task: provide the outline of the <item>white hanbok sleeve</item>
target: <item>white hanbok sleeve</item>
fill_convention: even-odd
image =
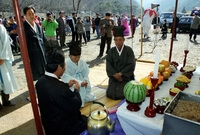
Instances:
[[[17,88],[17,83],[14,76],[12,69],[12,61],[14,61],[14,60],[11,49],[11,42],[9,38],[10,38],[4,26],[0,24],[0,59],[3,59],[4,61],[5,62],[1,65],[0,66],[0,71],[2,79],[1,80],[3,85],[2,88],[5,94],[10,94],[14,92]]]
[[[0,59],[7,60],[11,62],[15,60],[14,59],[11,48],[11,40],[5,28],[1,23],[0,25]]]
[[[61,78],[62,81],[66,83],[70,83],[68,82],[73,79],[72,77],[65,72],[64,73]],[[69,90],[74,91],[74,85],[69,88],[71,89]]]
[[[84,68],[82,75],[83,73],[84,79],[83,80],[87,82],[88,82],[87,89],[87,91],[91,91],[91,86],[89,78],[89,68],[87,64],[87,63],[82,60],[79,61],[82,61],[83,68],[82,66],[83,70]]]
[[[80,86],[82,82],[82,81],[77,79],[75,76],[76,70],[77,72],[77,68],[75,64],[76,63],[74,63],[69,59],[71,58],[67,58],[66,63],[66,68],[64,73],[61,78],[62,81],[66,83],[67,83],[71,80],[76,80],[79,84]],[[69,88],[72,89],[70,90],[74,91],[74,86],[73,86]]]

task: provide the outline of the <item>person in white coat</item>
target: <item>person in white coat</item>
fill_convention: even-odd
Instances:
[[[9,101],[9,94],[13,93],[17,88],[17,83],[14,76],[12,69],[12,63],[14,60],[14,59],[10,45],[11,45],[12,41],[11,41],[9,36],[5,28],[1,23],[0,26],[0,88],[2,99],[2,104],[0,102],[0,110],[2,109],[2,105],[4,106],[11,106],[15,105],[13,104]]]
[[[153,18],[155,18],[157,15],[156,11],[153,9],[146,9],[144,12],[142,24],[143,24],[143,32],[144,38],[150,38],[149,35],[149,31],[150,31]]]
[[[66,59],[66,68],[64,73],[61,78],[62,81],[66,83],[67,83],[72,79],[76,80],[79,83],[80,87],[80,91],[79,91],[81,98],[82,102],[82,106],[80,107],[84,107],[84,103],[96,100],[96,98],[91,91],[91,86],[90,81],[88,76],[89,74],[89,68],[87,64],[84,60],[80,59],[81,53],[81,47],[78,45],[81,43],[77,42],[75,42],[71,45],[70,46],[70,51],[69,58]],[[73,91],[74,90],[73,87],[69,88]]]

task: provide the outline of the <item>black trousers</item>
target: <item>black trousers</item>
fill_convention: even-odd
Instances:
[[[190,31],[189,36],[191,40],[193,34],[194,34],[193,39],[196,40],[196,37],[198,29],[190,29]]]
[[[77,42],[78,40],[78,36],[77,31],[72,31],[72,42],[76,41],[75,40],[75,37]]]
[[[82,36],[85,42],[85,45],[87,43],[86,38],[85,31],[84,33],[78,34],[80,39],[81,40],[79,40],[81,44],[82,42]]]
[[[93,34],[95,33],[95,29],[97,28],[93,27],[92,26]]]
[[[87,41],[90,41],[90,31],[86,31],[86,35]]]
[[[107,42],[107,47],[106,54],[108,52],[111,46],[112,37],[107,37],[107,34],[104,35],[106,36],[101,36],[101,40],[100,51],[99,55],[102,56],[104,51],[105,45]]]
[[[60,39],[60,46],[65,46],[65,37],[66,39],[65,35],[65,31],[61,31],[59,32],[58,32]]]
[[[172,38],[176,38],[177,32],[176,28],[178,27],[175,27],[174,33],[174,37]],[[173,31],[173,26],[171,29],[171,34]]]

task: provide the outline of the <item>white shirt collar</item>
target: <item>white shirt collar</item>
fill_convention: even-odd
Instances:
[[[62,18],[64,22],[64,25],[66,25],[66,20],[63,16]]]
[[[54,74],[46,71],[45,70],[45,75],[56,78],[57,79],[59,78]]]
[[[26,20],[27,22],[36,33],[36,25],[34,21],[34,26],[33,26],[29,23],[30,22]]]
[[[116,49],[119,55],[120,56],[123,50],[124,46],[124,44],[119,52],[119,50],[118,49],[116,45]]]

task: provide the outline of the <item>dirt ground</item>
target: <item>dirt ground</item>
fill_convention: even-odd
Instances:
[[[140,33],[140,27],[136,28],[135,38],[129,37],[131,36],[125,37],[125,45],[132,46],[136,59],[145,62],[155,62],[155,55],[158,50],[161,51],[160,60],[168,60],[170,52],[170,46],[173,42],[173,47],[171,55],[171,61],[175,61],[182,64],[184,60],[184,51],[187,45],[189,52],[187,56],[186,65],[193,65],[200,66],[200,55],[199,51],[200,47],[200,35],[197,36],[196,42],[192,41],[189,41],[188,33],[177,33],[177,40],[171,42],[171,33],[168,33],[167,37],[168,38],[164,40],[160,40],[160,34],[153,34],[152,29],[150,32],[150,40],[143,40],[142,45],[140,41],[141,37]],[[27,86],[24,69],[23,63],[20,54],[19,56],[15,56],[15,60],[13,64],[13,70],[19,86],[18,90],[15,93],[11,94],[11,101],[17,104],[15,107],[3,108],[0,112],[0,126],[1,124],[0,134],[5,135],[37,135],[36,131],[33,116],[33,114],[30,102],[26,101],[26,99],[29,95],[27,88]],[[99,53],[100,39],[96,39],[96,33],[91,35],[91,41],[87,43],[87,45],[83,44],[82,49],[82,57],[87,63],[90,69],[90,75],[89,75],[91,83],[94,86],[100,85],[103,87],[107,87],[107,77],[105,69],[105,60],[106,54],[101,58],[97,58]],[[136,64],[136,68],[135,73],[137,81],[138,80],[143,77],[147,76],[147,73],[152,69],[152,65],[147,66],[143,64]],[[68,47],[63,48],[65,54],[68,58]],[[71,36],[69,35],[66,42],[68,42],[71,40]],[[112,43],[112,47],[115,46],[113,41]]]

